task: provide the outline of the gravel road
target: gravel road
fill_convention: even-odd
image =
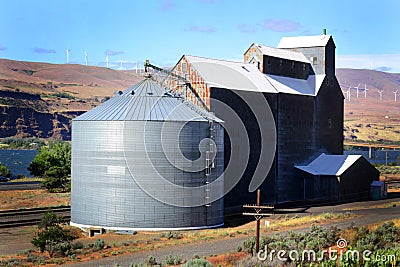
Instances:
[[[30,190],[41,189],[41,182],[33,181],[35,182],[1,182],[0,185],[0,191],[19,190]]]

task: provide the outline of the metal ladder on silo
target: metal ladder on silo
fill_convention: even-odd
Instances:
[[[211,205],[210,201],[211,195],[211,182],[212,168],[215,168],[213,156],[215,152],[214,144],[210,141],[209,145],[209,149],[206,153],[206,162],[205,175],[206,173],[205,191],[206,207],[210,207]],[[215,118],[213,117],[209,120],[210,140],[213,140],[215,136]]]

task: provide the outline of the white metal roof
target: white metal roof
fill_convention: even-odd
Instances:
[[[305,57],[303,53],[287,50],[261,45],[260,45],[256,43],[254,45],[265,55],[271,56],[284,59],[287,59],[300,62],[309,63],[311,62]]]
[[[267,83],[265,78],[255,65],[251,64],[233,61],[221,60],[205,58],[187,55],[184,56],[188,61],[199,73],[204,80],[212,87],[232,89],[248,91],[255,91],[273,93],[279,93],[271,84]]]
[[[331,37],[331,35],[319,35],[315,36],[309,36],[287,37],[282,37],[277,47],[278,48],[295,48],[316,47],[325,47]]]
[[[74,119],[74,121],[99,121],[103,120],[110,121],[195,121],[209,121],[205,118],[212,118],[219,122],[223,122],[221,120],[195,106],[189,102],[166,93],[166,89],[161,86],[151,79],[147,78],[122,92],[118,93],[113,97],[105,102]]]
[[[325,75],[310,75],[307,80],[293,78],[281,76],[269,75],[261,73],[255,65],[241,62],[221,60],[184,55],[188,61],[199,73],[202,78],[212,87],[232,89],[236,90],[260,92],[273,93],[281,93],[316,96],[320,88],[325,77]]]
[[[305,166],[295,166],[296,168],[304,171],[313,175],[324,175],[339,176],[341,175],[358,160],[363,156],[359,155],[327,155],[323,153],[309,164]]]
[[[316,96],[318,93],[321,87],[326,75],[325,74],[317,75],[309,75],[307,80],[288,77],[280,76],[265,74],[266,78],[277,91],[281,93],[304,95]]]

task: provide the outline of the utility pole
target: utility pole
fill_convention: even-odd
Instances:
[[[256,252],[260,251],[259,250],[260,231],[260,220],[256,220]],[[257,192],[257,204],[255,205],[260,206],[260,189],[258,189]]]
[[[252,204],[253,205],[243,205],[243,208],[247,208],[254,209],[254,212],[249,212],[251,213],[244,212],[243,215],[254,216],[254,217],[256,221],[256,241],[255,248],[257,254],[259,250],[260,232],[260,220],[264,217],[268,217],[272,215],[273,215],[274,206],[262,206],[261,204],[261,200],[260,189],[258,189],[257,192],[257,203],[256,205]],[[265,210],[269,211],[265,214],[264,212]]]

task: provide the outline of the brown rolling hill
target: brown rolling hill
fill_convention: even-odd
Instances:
[[[4,59],[0,59],[0,138],[9,136],[26,137],[32,136],[44,138],[70,139],[71,119],[96,106],[109,97],[116,91],[124,89],[140,81],[143,77],[131,71],[119,71],[106,68],[73,64],[56,64],[16,61]]]
[[[390,143],[396,143],[400,144],[400,89],[395,102],[395,95],[393,92],[400,88],[400,74],[394,74],[371,70],[345,69],[337,69],[336,74],[344,95],[348,99],[345,99],[345,105],[344,120],[345,124],[344,135],[346,139],[367,142]],[[347,96],[347,92],[350,86],[350,100]],[[360,83],[358,97],[356,88]],[[381,100],[379,91],[383,92]],[[365,86],[367,90],[365,95]]]
[[[130,86],[143,78],[139,75],[128,71],[119,71],[107,68],[74,64],[56,64],[16,61],[4,59],[0,59],[0,89],[15,89],[9,83],[16,82],[21,85],[17,87],[22,91],[36,93],[45,93],[48,91],[69,91],[83,98],[88,97],[100,97],[109,96],[115,91]],[[24,84],[32,86],[20,86]],[[59,90],[48,90],[57,88]],[[47,84],[47,88],[42,86]],[[54,88],[49,88],[51,84]],[[97,88],[94,91],[93,87]]]
[[[70,139],[70,122],[72,118],[96,106],[109,97],[116,91],[124,89],[144,78],[133,71],[122,71],[100,67],[71,64],[55,64],[17,61],[4,59],[0,59],[0,138],[10,136],[34,136],[46,138],[55,138]],[[346,139],[369,142],[400,142],[400,92],[398,96],[398,102],[394,101],[394,91],[400,88],[400,74],[394,74],[370,70],[342,69],[337,69],[337,77],[344,93],[351,87],[351,100],[345,99],[345,124],[344,135]],[[364,92],[365,84],[368,90],[365,98]],[[383,90],[381,101],[378,90]],[[356,87],[360,83],[358,97]]]

